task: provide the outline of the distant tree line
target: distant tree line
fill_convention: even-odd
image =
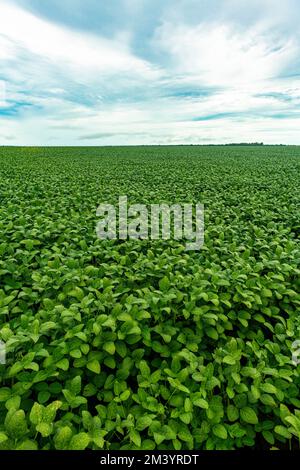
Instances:
[[[229,146],[262,146],[265,144],[262,142],[254,142],[252,143],[242,142],[240,143],[229,143],[224,145]]]

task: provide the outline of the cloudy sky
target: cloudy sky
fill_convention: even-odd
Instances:
[[[35,0],[0,0],[0,145],[83,145],[209,143],[248,141],[300,144],[300,0]]]

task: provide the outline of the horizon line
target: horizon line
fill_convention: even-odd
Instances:
[[[30,145],[26,144],[22,145],[10,145],[0,144],[0,148],[102,148],[125,147],[182,147],[186,146],[191,147],[208,147],[212,146],[231,147],[239,146],[250,147],[284,147],[282,146],[291,147],[296,147],[300,146],[300,143],[294,144],[290,144],[278,143],[274,144],[256,143],[236,143],[232,143],[200,144],[189,144],[185,143],[171,144],[125,144],[87,145],[50,145],[46,144],[40,145]]]

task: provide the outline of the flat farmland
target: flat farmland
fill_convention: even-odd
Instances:
[[[0,336],[3,357],[0,366],[0,449],[171,449],[299,448],[300,430],[300,288],[300,146],[237,146],[186,146],[54,148],[0,148]],[[205,225],[204,246],[198,251],[185,251],[185,240],[125,240],[96,238],[97,208],[102,202],[117,205],[120,196],[127,196],[129,204],[203,204]]]

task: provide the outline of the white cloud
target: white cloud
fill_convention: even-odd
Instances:
[[[52,62],[57,67],[59,66],[65,70],[69,68],[71,72],[84,76],[93,72],[106,74],[128,72],[143,76],[156,77],[158,72],[145,61],[137,58],[130,53],[125,42],[110,41],[87,33],[80,33],[51,23],[13,5],[3,2],[0,6],[1,29],[0,56],[7,58],[9,50],[13,48],[18,50],[19,54],[26,52],[38,56],[46,62]]]
[[[110,40],[85,32],[74,30],[41,18],[4,0],[0,0],[0,60],[1,74],[7,80],[7,95],[14,112],[6,118],[2,115],[1,138],[4,142],[33,145],[51,144],[64,145],[88,144],[169,143],[196,143],[261,140],[270,143],[297,142],[300,122],[296,112],[300,102],[300,82],[298,78],[278,78],[295,59],[299,51],[296,34],[292,40],[289,34],[280,33],[269,18],[250,23],[244,29],[228,19],[225,14],[211,22],[189,25],[177,16],[165,19],[157,30],[153,41],[143,44],[145,51],[155,48],[157,64],[135,56],[129,46],[134,34],[125,30]],[[284,115],[284,119],[274,119],[271,114]],[[132,8],[130,0],[126,0],[128,9]],[[80,136],[87,136],[91,138],[80,141]],[[186,0],[181,4],[188,5],[191,0]],[[276,25],[280,19],[276,13]],[[139,12],[143,10],[140,3]]]
[[[209,85],[234,86],[253,86],[253,82],[271,78],[277,75],[297,55],[297,49],[292,39],[277,38],[270,31],[264,32],[262,23],[243,32],[236,30],[229,24],[201,24],[195,27],[179,24],[165,23],[157,30],[155,43],[171,57],[172,64],[178,73],[196,76],[201,84]]]

